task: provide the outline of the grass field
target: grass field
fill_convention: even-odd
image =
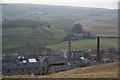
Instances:
[[[73,41],[71,42],[72,48],[73,49],[96,49],[96,39],[83,39],[81,40]],[[101,42],[101,48],[112,48],[110,47],[118,48],[118,39],[111,38],[111,39],[104,38],[104,40],[102,37]],[[58,44],[48,45],[47,47],[55,51],[58,51],[62,49],[68,49],[68,42],[63,42]]]
[[[3,35],[3,42],[2,47],[4,52],[8,52],[8,54],[10,49],[13,52],[17,51],[15,49],[21,48],[21,49],[24,53],[23,49],[26,48],[32,47],[33,48],[37,46],[42,47],[40,46],[44,47],[47,45],[51,45],[61,41],[65,39],[64,38],[67,34],[71,33],[71,29],[74,25],[74,24],[79,22],[83,27],[84,30],[90,32],[91,34],[103,36],[117,36],[118,34],[118,21],[117,10],[112,9],[108,9],[90,8],[78,7],[60,6],[44,5],[40,5],[34,4],[36,5],[22,4],[3,4],[2,7],[3,8],[2,15],[3,13],[2,17],[3,23],[1,22],[0,24],[3,24],[3,28],[2,31]],[[73,44],[73,48],[75,47],[75,49],[83,49],[81,48],[85,47],[85,49],[91,48],[95,48],[94,40],[83,40],[79,42],[81,43],[80,44],[76,44],[80,41],[77,42],[74,43],[76,43],[75,46]],[[62,45],[64,44],[64,46],[58,47],[60,46],[54,48],[54,46],[47,46],[54,50],[57,50],[61,48],[66,48],[67,43],[65,41],[65,45],[64,43],[61,43]],[[114,46],[116,44],[110,43],[110,46],[109,46],[109,42],[108,44],[104,44],[106,45],[102,47],[109,47]],[[41,50],[42,49],[38,50],[41,51]],[[50,27],[47,26],[49,25]],[[89,41],[87,42],[84,41]]]
[[[119,63],[118,62],[114,62],[114,63],[105,64],[94,66],[80,68],[67,71],[57,73],[49,75],[41,76],[5,76],[2,78],[118,78],[118,65]]]

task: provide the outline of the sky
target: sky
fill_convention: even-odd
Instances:
[[[102,8],[113,9],[117,9],[118,8],[118,4],[119,0],[2,0],[2,3],[21,3],[36,4],[40,4],[55,5],[59,5],[70,6],[83,7],[87,7]]]

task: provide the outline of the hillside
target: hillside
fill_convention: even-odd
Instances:
[[[72,47],[70,48],[75,49],[84,49],[82,50],[89,49],[96,49],[96,39],[80,39],[82,40],[72,41],[71,40],[71,45]],[[113,38],[109,39],[110,38],[106,39],[108,38],[101,38],[100,42],[101,40],[101,45],[100,43],[101,47],[100,45],[101,49],[104,48],[102,49],[106,48],[110,48],[115,47],[113,48],[118,48],[118,39]],[[49,48],[54,51],[58,51],[62,49],[68,49],[68,43],[69,42],[65,41],[64,42],[56,44],[46,46]]]
[[[93,66],[85,67],[71,70],[63,72],[61,72],[49,75],[43,76],[21,76],[23,75],[19,76],[6,76],[2,78],[118,78],[118,65],[119,63],[118,62],[114,62],[114,63],[105,64]]]
[[[117,28],[118,30],[117,23],[117,10],[104,9],[94,8],[75,7],[63,6],[56,6],[44,5],[22,4],[5,4],[1,7],[3,7],[3,20],[5,19],[9,20],[18,19],[34,19],[40,21],[38,20],[43,20],[43,21],[51,23],[54,28],[57,29],[63,29],[67,31],[71,30],[69,29],[75,24],[73,23],[79,22],[83,25],[84,29],[85,29],[97,35],[98,34],[104,36],[116,36],[117,34]],[[64,10],[64,14],[63,12]],[[102,34],[101,32],[102,30]]]
[[[91,34],[103,36],[116,36],[118,35],[117,18],[117,10],[112,9],[92,8],[77,7],[61,6],[42,5],[34,4],[1,4],[2,6],[3,11],[2,12],[3,15],[2,16],[3,23],[0,23],[1,24],[3,24],[3,51],[6,52],[10,52],[10,51],[14,52],[18,51],[19,52],[26,52],[22,49],[29,49],[26,51],[29,51],[32,46],[32,49],[34,49],[35,45],[37,48],[38,46],[40,50],[37,49],[37,51],[40,51],[47,48],[45,47],[48,45],[50,45],[63,41],[65,36],[71,32],[71,29],[75,23],[79,22],[83,27],[84,30],[90,32]],[[42,48],[42,49],[40,48],[41,46]]]
[[[50,25],[46,22],[38,21],[27,19],[20,19],[16,20],[13,20],[7,21],[4,23],[3,24],[3,32],[2,30],[3,34],[2,33],[3,37],[3,51],[5,52],[9,51],[10,52],[9,48],[10,49],[12,49],[11,52],[13,50],[14,53],[16,51],[14,50],[13,49],[17,49],[18,50],[18,48],[28,48],[32,47],[33,48],[38,46],[39,47],[44,47],[46,45],[55,43],[59,41],[61,41],[55,36],[56,32],[55,34],[54,30],[51,30]],[[30,50],[32,52],[29,48],[28,52]],[[21,52],[21,51],[17,51],[20,52]]]

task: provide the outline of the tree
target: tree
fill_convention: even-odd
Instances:
[[[51,28],[51,26],[49,25],[46,27]]]
[[[83,34],[84,32],[81,24],[78,23],[74,25],[72,29],[73,33],[79,34]]]

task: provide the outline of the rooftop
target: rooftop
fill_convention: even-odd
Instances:
[[[6,69],[18,69],[31,68],[43,67],[47,67],[47,64],[44,62],[40,63],[36,62],[37,63],[6,63],[2,65],[3,70]]]

